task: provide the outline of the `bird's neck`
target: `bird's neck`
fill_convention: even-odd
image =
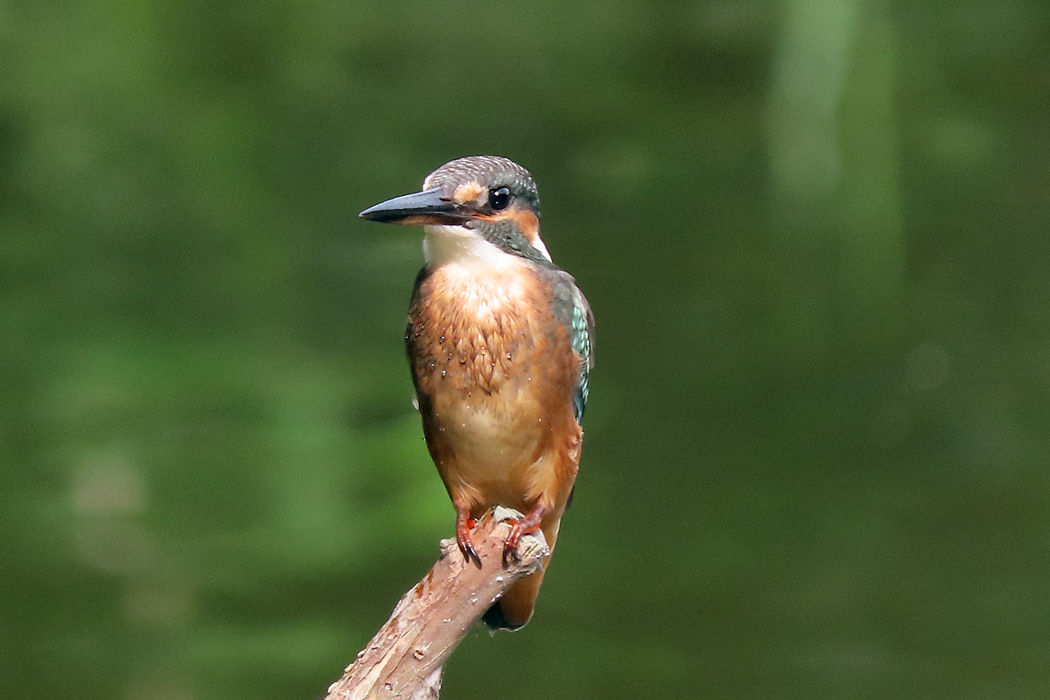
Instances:
[[[427,268],[434,268],[446,265],[479,266],[498,270],[521,264],[521,259],[499,248],[472,231],[461,226],[432,225],[426,226],[423,247]]]

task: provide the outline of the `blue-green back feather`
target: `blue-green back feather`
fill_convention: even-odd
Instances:
[[[570,331],[572,348],[580,357],[576,387],[573,398],[576,421],[581,421],[589,394],[588,380],[590,371],[594,364],[594,320],[588,302],[569,273],[551,266],[550,273],[553,277],[552,309],[557,320]]]

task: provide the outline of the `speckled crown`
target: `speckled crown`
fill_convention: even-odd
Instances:
[[[539,209],[539,200],[536,186],[528,170],[511,160],[500,156],[481,155],[461,158],[446,163],[427,176],[422,184],[424,189],[442,188],[450,193],[457,187],[467,182],[474,181],[488,187],[507,186],[515,193],[529,200],[538,215]]]

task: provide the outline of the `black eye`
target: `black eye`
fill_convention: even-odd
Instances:
[[[504,186],[490,190],[489,195],[489,205],[492,210],[503,210],[509,205],[511,196],[509,188]]]

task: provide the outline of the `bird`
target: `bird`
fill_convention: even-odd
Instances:
[[[504,541],[503,561],[515,556],[521,537],[541,529],[552,552],[564,511],[571,500],[580,462],[583,434],[581,423],[589,392],[588,379],[594,364],[594,316],[572,275],[554,264],[540,234],[540,205],[536,184],[527,169],[502,156],[471,156],[449,161],[425,177],[421,191],[389,199],[359,213],[367,221],[424,227],[424,265],[416,278],[410,302],[405,343],[426,445],[456,511],[456,541],[465,561],[482,565],[470,535],[478,518],[498,504],[521,512]],[[515,582],[482,616],[489,629],[520,629],[530,620],[550,554],[546,556],[541,570]]]

